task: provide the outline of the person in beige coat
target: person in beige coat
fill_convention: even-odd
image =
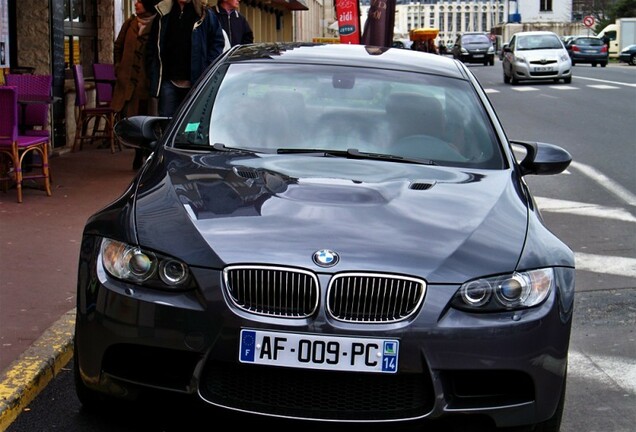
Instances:
[[[152,21],[156,15],[155,5],[157,0],[136,0],[135,5],[135,13],[124,22],[114,44],[114,57],[116,80],[111,105],[121,118],[129,117],[137,115],[148,115],[157,114],[152,106],[149,88],[149,80],[146,72],[145,57],[146,44],[149,38]],[[136,170],[140,168],[146,155],[141,149],[135,149],[135,156],[132,169]]]

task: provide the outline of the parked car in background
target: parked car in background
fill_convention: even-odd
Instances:
[[[504,83],[516,84],[521,81],[552,80],[557,83],[562,80],[566,83],[572,83],[572,64],[568,53],[562,41],[558,35],[549,31],[518,32],[512,36],[508,44],[504,45],[503,49],[504,53],[502,63]]]
[[[452,48],[453,57],[465,63],[481,63],[485,65],[494,65],[495,50],[492,42],[489,37],[488,33],[480,32],[468,32],[457,36],[457,38]]]
[[[414,42],[407,38],[402,38],[398,39],[394,39],[392,43],[392,47],[396,48],[411,49],[411,47],[413,43]]]
[[[626,47],[619,53],[618,61],[621,62],[627,63],[630,65],[636,65],[636,45],[630,45]]]
[[[606,67],[609,60],[609,53],[607,45],[605,45],[602,39],[594,36],[576,36],[570,38],[565,45],[571,60],[572,66],[583,63],[590,64],[595,68],[598,64],[602,67]]]
[[[431,419],[486,424],[482,430],[536,424],[543,431],[558,432],[564,405],[575,286],[574,254],[544,223],[524,176],[560,174],[568,167],[572,156],[557,145],[508,139],[493,107],[469,68],[453,58],[401,49],[343,44],[270,43],[236,46],[221,55],[193,87],[173,118],[131,117],[117,123],[116,134],[126,145],[154,151],[122,196],[88,219],[80,248],[74,351],[76,391],[83,405],[113,413],[108,399],[143,397],[146,390],[180,393],[224,410],[316,422],[356,424],[423,423]]]

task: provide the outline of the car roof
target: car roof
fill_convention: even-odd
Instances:
[[[463,79],[467,78],[465,71],[459,62],[449,57],[407,50],[399,48],[389,48],[369,46],[354,44],[329,44],[294,42],[286,43],[258,43],[234,47],[228,53],[226,60],[231,63],[262,62],[352,66],[429,73]]]
[[[513,35],[555,35],[557,34],[551,31],[524,31],[522,32],[518,32]]]

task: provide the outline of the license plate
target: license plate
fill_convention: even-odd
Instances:
[[[552,67],[535,67],[534,71],[539,72],[553,71]]]
[[[254,330],[242,329],[240,336],[240,349],[239,358],[240,362],[275,366],[327,370],[366,372],[396,373],[398,366],[399,341],[394,339],[384,339],[332,336],[309,334],[273,332]]]
[[[485,56],[482,54],[476,54],[472,56],[475,58],[482,58]]]

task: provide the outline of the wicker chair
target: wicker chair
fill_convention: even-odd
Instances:
[[[47,195],[51,197],[50,179],[48,161],[48,149],[50,141],[49,135],[43,136],[19,135],[18,114],[18,97],[17,88],[13,86],[0,86],[0,155],[1,159],[0,164],[0,181],[4,187],[4,191],[8,190],[8,186],[11,182],[15,182],[17,193],[17,200],[20,204],[23,199],[23,180],[36,179],[44,180],[44,189]],[[23,172],[23,163],[25,156],[39,152],[40,160],[39,165],[40,173],[34,172],[25,176]]]
[[[84,141],[92,142],[97,138],[107,139],[110,144],[111,153],[114,153],[116,144],[121,151],[121,144],[115,138],[113,129],[115,122],[115,112],[109,105],[103,106],[87,107],[88,99],[82,67],[81,65],[73,65],[73,72],[76,94],[76,99],[75,103],[77,111],[76,120],[76,130],[73,151],[81,150]],[[102,120],[106,121],[103,129],[99,130],[97,124]],[[89,130],[89,124],[93,121],[93,128]]]
[[[44,103],[29,104],[24,106],[21,111],[19,121],[21,134],[33,136],[41,136],[50,137],[49,120],[50,102],[42,102]],[[33,96],[38,97],[47,98],[51,96],[52,82],[52,75],[9,74],[5,76],[6,85],[17,87],[18,99],[22,96],[27,97]]]

